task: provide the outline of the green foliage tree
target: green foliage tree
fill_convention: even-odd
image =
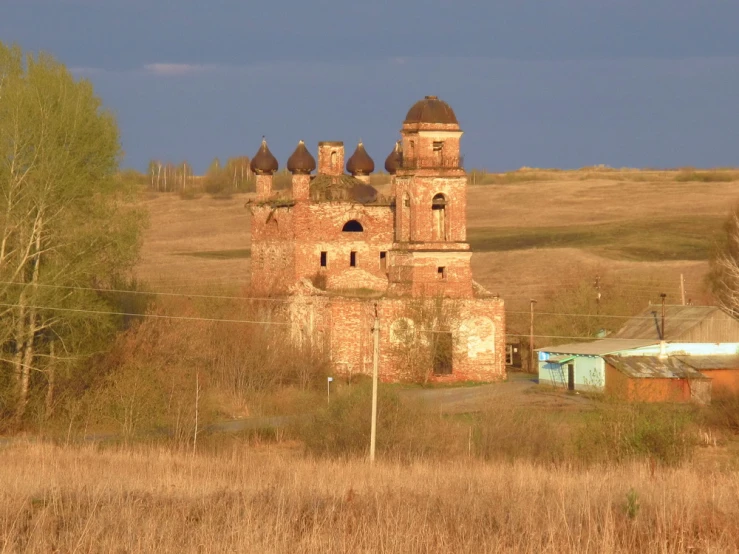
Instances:
[[[112,114],[104,109],[88,80],[76,80],[63,65],[47,54],[32,55],[0,43],[0,322],[0,416],[14,414],[17,421],[24,416],[34,392],[43,393],[50,408],[61,369],[80,367],[80,360],[100,346],[100,340],[115,328],[116,321],[109,315],[111,299],[93,289],[112,288],[126,276],[137,255],[142,219],[125,200],[125,181],[115,178],[121,151],[117,126]]]

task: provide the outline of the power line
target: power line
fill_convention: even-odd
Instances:
[[[293,303],[297,297],[289,298],[263,297],[234,296],[230,295],[214,295],[187,293],[179,293],[159,291],[142,291],[119,289],[110,289],[64,285],[42,284],[34,284],[38,287],[68,290],[76,290],[92,292],[130,294],[135,295],[209,299],[251,301],[282,303]],[[596,317],[626,319],[637,319],[650,320],[653,318],[646,316],[638,316],[595,314],[589,314],[562,312],[537,312],[537,315],[579,317]],[[129,313],[100,311],[91,313],[99,313],[114,315],[137,316],[146,317],[146,315]],[[28,283],[0,281],[0,285],[19,286],[28,286]],[[670,317],[670,320],[693,321],[699,321],[703,318]],[[353,302],[356,300],[337,297],[329,297],[332,302]],[[529,311],[506,310],[506,314],[529,314]],[[0,306],[13,307],[18,304],[0,304]],[[43,307],[38,308],[52,310],[63,308]],[[521,296],[515,296],[512,298],[524,298]],[[64,310],[72,311],[73,309],[64,308]],[[240,320],[223,320],[227,321],[242,321]],[[256,320],[251,323],[260,323]],[[314,298],[327,298],[318,296]]]
[[[535,333],[534,337],[537,338],[562,339],[568,339],[589,340],[593,341],[598,340],[602,340],[601,338],[588,336],[572,336],[550,335],[536,335]],[[633,341],[634,339],[614,337],[604,337],[602,338],[608,340],[623,341]],[[512,337],[527,338],[531,335],[525,334],[516,334],[506,333],[506,337]],[[657,344],[659,341],[659,339],[654,339]]]
[[[558,312],[535,312],[539,315],[561,316],[574,317],[610,318],[614,318],[634,320],[653,320],[653,317],[643,316],[612,315],[600,314],[582,314]],[[704,319],[696,317],[692,318],[678,317],[669,317],[669,321],[700,321]],[[506,314],[529,314],[529,311],[506,311]]]
[[[175,320],[215,322],[242,323],[256,324],[279,325],[292,325],[292,322],[283,322],[260,320],[249,320],[216,318],[208,318],[189,316],[175,316],[149,313],[145,314],[107,311],[103,310],[93,310],[74,308],[68,308],[26,305],[25,308],[30,309],[56,311],[80,313],[86,313],[100,315],[113,315],[148,318]],[[20,304],[12,304],[0,303],[0,307],[20,307]]]

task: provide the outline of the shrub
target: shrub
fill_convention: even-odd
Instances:
[[[618,463],[639,458],[651,458],[664,465],[677,465],[690,457],[694,443],[690,436],[688,426],[692,419],[692,413],[684,409],[663,405],[641,404],[614,404],[605,406],[587,415],[586,420],[575,439],[578,457],[586,463]]]
[[[719,396],[714,395],[710,406],[706,407],[703,411],[703,423],[709,426],[734,434],[739,434],[739,394]]]
[[[378,393],[377,436],[376,451],[379,457],[406,460],[429,457],[448,456],[462,451],[464,432],[450,420],[428,414],[421,405],[401,398],[393,388],[380,385]],[[312,455],[344,458],[368,455],[369,451],[371,423],[372,389],[371,382],[364,380],[357,384],[348,386],[333,396],[329,405],[319,411],[312,417],[294,426],[293,433],[303,441],[307,452]]]
[[[473,427],[474,454],[486,460],[502,460],[509,461],[523,459],[536,463],[562,463],[568,455],[568,445],[571,441],[570,434],[565,426],[559,425],[555,414],[545,411],[523,408],[503,407],[502,409],[490,410],[479,415]]]

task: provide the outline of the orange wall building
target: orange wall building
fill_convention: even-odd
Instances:
[[[412,106],[403,123],[400,137],[384,164],[391,177],[390,190],[383,195],[369,183],[375,164],[361,142],[346,162],[343,142],[319,142],[317,162],[301,140],[286,166],[293,176],[291,191],[273,191],[272,178],[279,165],[264,141],[250,164],[257,177],[257,199],[252,205],[252,287],[258,295],[285,297],[295,340],[315,342],[328,349],[337,371],[348,374],[371,373],[373,356],[372,328],[376,316],[380,323],[380,373],[382,380],[491,381],[505,378],[505,321],[503,301],[473,281],[470,263],[472,253],[466,238],[466,194],[467,178],[460,150],[461,128],[450,105],[430,95]]]

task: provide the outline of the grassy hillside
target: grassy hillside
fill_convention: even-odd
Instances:
[[[601,273],[642,288],[643,302],[657,299],[663,289],[675,300],[679,292],[680,273],[685,276],[688,296],[696,302],[710,301],[703,283],[710,247],[720,236],[721,227],[730,207],[739,201],[739,172],[732,170],[697,171],[688,169],[670,171],[587,168],[579,171],[525,170],[503,174],[472,173],[468,193],[468,236],[474,250],[473,267],[475,278],[489,289],[504,296],[510,308],[525,307],[530,297],[540,297],[554,289]],[[249,264],[250,218],[245,204],[252,194],[213,198],[205,194],[187,201],[174,194],[148,194],[143,201],[150,213],[151,222],[137,274],[157,290],[230,289],[249,286]],[[388,184],[378,185],[386,193]]]

